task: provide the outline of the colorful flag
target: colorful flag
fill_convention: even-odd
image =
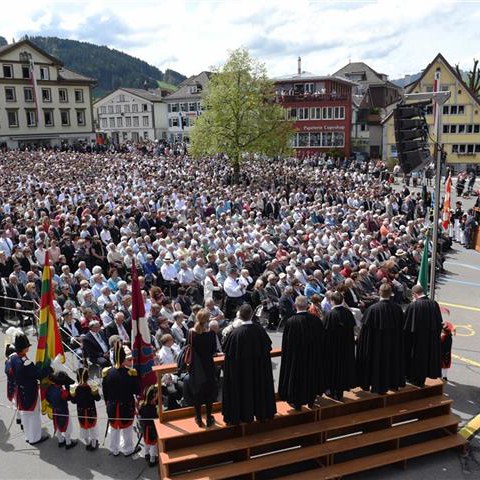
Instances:
[[[451,175],[449,175],[446,182],[445,191],[445,196],[443,208],[443,222],[442,224],[444,229],[447,230],[449,226],[450,222],[451,212],[450,214],[451,206]]]
[[[137,371],[140,378],[141,388],[142,395],[145,388],[156,383],[156,376],[152,369],[154,362],[154,352],[152,347],[150,334],[145,313],[145,307],[138,277],[137,269],[134,260],[131,268],[132,276],[132,310],[131,314],[132,318],[132,337],[131,341],[132,349],[133,366]]]
[[[41,294],[41,299],[38,329],[38,343],[35,362],[40,371],[45,372],[55,358],[59,355],[63,364],[65,362],[65,358],[63,346],[60,335],[58,323],[56,317],[53,303],[54,299],[54,294],[52,286],[52,277],[48,251],[45,256],[45,262],[42,275]],[[47,377],[43,377],[40,382],[40,389],[42,405],[42,414],[48,414],[51,418],[51,407],[48,403],[45,397],[49,382]]]
[[[428,294],[429,269],[428,257],[429,257],[428,245],[429,243],[429,238],[428,235],[425,239],[424,249],[423,252],[421,262],[417,283],[422,286],[426,295]]]

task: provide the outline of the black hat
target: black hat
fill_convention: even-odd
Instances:
[[[75,383],[73,379],[71,379],[69,375],[62,371],[59,372],[51,373],[49,377],[51,381],[57,385],[60,385],[69,386]]]
[[[18,333],[15,337],[14,343],[16,352],[18,353],[22,351],[31,346],[31,345],[27,336],[23,333]]]

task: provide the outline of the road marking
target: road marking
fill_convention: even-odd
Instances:
[[[480,430],[480,414],[478,414],[478,415],[472,418],[459,432],[460,435],[467,440],[468,440]]]
[[[469,359],[452,353],[451,355],[453,359],[459,360],[471,366],[480,368],[480,363],[477,362]]]
[[[480,308],[476,307],[467,306],[463,305],[450,303],[444,302],[439,302],[439,304],[446,306],[458,308],[462,309],[467,310],[473,311],[480,312]]]
[[[454,327],[456,331],[455,335],[466,337],[470,337],[476,335],[476,331],[473,329],[471,324],[465,325],[456,324]],[[463,329],[467,331],[466,333],[460,333],[459,334],[458,329]]]

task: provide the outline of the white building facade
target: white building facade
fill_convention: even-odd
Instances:
[[[96,81],[65,68],[61,61],[50,55],[28,40],[23,40],[16,43],[0,47],[0,147],[18,148],[43,146],[47,147],[71,145],[90,145],[95,139],[92,109],[92,89]]]
[[[201,115],[202,108],[201,101],[203,92],[209,82],[210,72],[203,71],[198,75],[189,78],[180,84],[178,90],[165,98],[168,108],[168,139],[170,142],[181,141],[189,142],[189,134],[198,116]]]
[[[167,105],[164,98],[160,95],[147,90],[126,88],[120,88],[94,103],[94,108],[97,133],[107,138],[109,142],[117,145],[127,142],[136,142],[167,139]]]

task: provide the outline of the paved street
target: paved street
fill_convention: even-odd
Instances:
[[[480,412],[480,254],[471,250],[467,250],[455,245],[455,250],[449,257],[445,266],[448,273],[440,278],[437,299],[451,311],[451,321],[457,326],[457,334],[454,340],[453,351],[455,355],[446,390],[454,401],[454,411],[462,418],[462,424]],[[22,434],[14,423],[8,436],[6,432],[14,412],[7,408],[5,376],[2,369],[0,379],[0,479],[63,479],[70,476],[85,479],[102,479],[106,478],[127,479],[144,479],[157,478],[157,470],[148,468],[143,458],[112,458],[104,445],[95,453],[86,452],[80,443],[75,449],[68,451],[57,449],[56,440],[50,440],[35,448],[25,443]],[[459,456],[454,452],[447,452],[410,462],[406,471],[391,467],[359,475],[357,479],[382,479],[388,477],[397,480],[420,478],[441,480],[445,479],[480,478],[480,466],[469,461],[470,474],[463,473]],[[102,402],[98,409],[102,418],[98,424],[102,441],[105,430],[105,410]],[[44,419],[44,427],[52,436],[53,430],[51,421]],[[275,345],[280,345],[281,334],[272,334]],[[473,451],[476,458],[480,460],[480,451]],[[0,336],[0,343],[3,349],[3,332]],[[479,445],[478,438],[473,444],[476,449]],[[278,364],[274,370],[278,373]]]

